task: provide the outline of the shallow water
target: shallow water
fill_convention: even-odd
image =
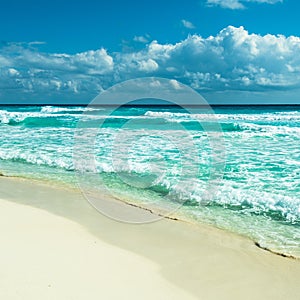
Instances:
[[[71,184],[77,184],[76,171],[96,172],[101,183],[108,187],[110,191],[133,201],[145,203],[149,202],[157,204],[168,201],[180,207],[180,212],[197,222],[206,222],[231,231],[245,235],[257,241],[263,246],[271,249],[300,257],[300,107],[216,107],[214,117],[206,109],[192,109],[192,113],[180,108],[170,107],[127,107],[118,109],[108,116],[108,108],[58,107],[0,107],[0,164],[1,172],[7,175],[15,175],[33,178],[59,181]],[[219,150],[225,158],[218,171],[224,178],[214,186],[212,198],[204,206],[202,201],[206,192],[212,192],[209,185],[214,166],[213,159],[214,146],[210,140],[210,132],[220,131],[224,143]],[[86,160],[86,152],[91,145],[89,140],[96,128],[97,132],[92,149],[92,167]],[[74,146],[77,152],[82,149],[82,159],[73,162]],[[97,186],[98,181],[88,183]],[[99,128],[99,120],[103,122]],[[209,125],[217,122],[217,126]]]

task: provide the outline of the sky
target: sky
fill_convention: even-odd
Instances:
[[[212,104],[245,104],[300,103],[300,4],[298,0],[182,0],[140,1],[113,0],[107,1],[83,0],[54,0],[50,1],[38,0],[16,0],[14,1],[2,1],[0,15],[0,103],[41,103],[45,104],[78,103],[88,103],[100,92],[125,80],[144,77],[160,77],[174,79],[193,88]]]

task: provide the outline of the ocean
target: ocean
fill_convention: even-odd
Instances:
[[[78,185],[78,174],[95,172],[101,182],[112,194],[142,206],[144,202],[156,206],[167,202],[176,206],[179,214],[192,222],[209,224],[250,238],[261,246],[280,253],[300,257],[300,106],[224,106],[214,107],[214,121],[218,126],[209,127],[211,131],[219,127],[223,142],[221,150],[224,160],[219,173],[220,177],[213,191],[209,187],[213,166],[213,149],[205,123],[211,122],[210,112],[200,108],[194,108],[188,111],[179,107],[140,106],[122,107],[110,113],[111,108],[103,107],[63,106],[0,106],[0,172],[6,176],[16,176],[74,186]],[[89,145],[93,147],[92,168],[85,160],[85,151]],[[93,143],[85,143],[81,137],[89,136],[96,129],[97,133]],[[201,202],[206,192],[213,192],[208,202]],[[89,182],[90,189],[97,186],[98,182]],[[74,152],[83,149],[79,160]],[[102,119],[101,128],[97,124],[98,119]]]

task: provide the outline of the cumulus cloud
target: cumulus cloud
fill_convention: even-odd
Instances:
[[[181,22],[184,27],[188,29],[194,29],[195,27],[192,22],[188,21],[189,20],[182,19]]]
[[[73,98],[75,95],[84,92],[92,92],[96,93],[102,90],[106,75],[112,72],[114,65],[113,58],[109,55],[105,49],[93,50],[72,55],[59,53],[57,54],[39,52],[37,48],[33,48],[31,42],[27,45],[10,43],[12,44],[6,44],[0,48],[0,99],[7,98],[27,99],[31,97],[41,101],[45,98],[59,98],[60,96]]]
[[[261,3],[272,4],[281,3],[284,1],[282,0],[207,0],[207,2],[206,2],[208,6],[219,6],[223,8],[232,9],[245,9],[246,7],[244,3],[251,3],[249,2],[256,3]]]
[[[28,47],[24,45],[12,44],[5,45],[0,48],[0,99],[12,98],[29,100],[33,98],[58,100],[67,98],[74,99],[89,100],[100,91],[118,82],[129,79],[147,76],[157,76],[175,79],[192,87],[199,91],[214,92],[221,93],[225,91],[244,91],[264,93],[272,91],[290,91],[300,88],[300,38],[295,36],[272,35],[268,34],[263,36],[256,34],[251,34],[242,27],[227,26],[216,35],[205,38],[198,35],[190,35],[183,41],[173,44],[163,44],[153,41],[145,46],[140,50],[129,52],[108,53],[105,49],[93,50],[75,54],[57,54],[40,52],[38,48]]]
[[[229,26],[221,31],[218,35],[205,38],[198,35],[192,35],[178,44],[160,44],[156,41],[151,42],[144,50],[127,54],[119,54],[116,58],[115,70],[125,78],[134,77],[141,69],[141,62],[148,61],[149,68],[145,68],[151,75],[175,78],[199,90],[241,90],[262,91],[271,88],[278,89],[300,87],[300,38],[292,36],[288,37],[281,35],[269,35],[262,36],[255,34],[250,34],[242,27]]]

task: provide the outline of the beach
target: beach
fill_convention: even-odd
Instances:
[[[60,1],[28,2],[18,1],[3,1],[1,8],[0,79],[0,300],[190,300],[300,300],[300,35],[298,30],[300,2],[284,0],[234,0],[150,1]]]
[[[249,239],[201,224],[195,225],[186,222],[167,219],[148,224],[136,225],[123,223],[112,220],[100,214],[86,201],[78,190],[56,186],[31,180],[0,177],[1,267],[0,299],[164,299],[299,299],[300,295],[299,277],[300,273],[300,260],[283,257],[259,248]],[[133,207],[135,213],[150,213]]]

